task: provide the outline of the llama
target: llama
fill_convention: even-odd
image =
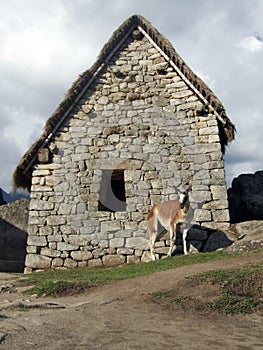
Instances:
[[[176,228],[179,223],[181,224],[184,221],[190,205],[189,200],[188,194],[181,193],[178,200],[171,200],[157,204],[150,210],[146,217],[147,222],[149,231],[149,244],[152,260],[155,260],[155,255],[154,250],[155,244],[158,234],[158,221],[166,229],[170,231],[170,247],[167,256],[171,256],[172,254],[176,236]],[[187,228],[183,228],[183,244],[184,254],[187,254],[186,239],[187,232]]]

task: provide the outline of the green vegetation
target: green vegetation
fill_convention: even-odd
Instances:
[[[263,265],[262,263],[258,265],[247,265],[239,269],[234,269],[223,271],[214,271],[204,274],[200,277],[202,281],[211,283],[217,285],[221,293],[220,297],[209,303],[208,302],[208,307],[213,310],[218,310],[226,314],[243,313],[251,313],[258,307],[263,306]]]
[[[185,295],[187,296],[178,296],[172,301],[173,303],[174,304],[178,306],[182,306],[183,304],[191,302],[193,299],[193,297],[189,295]]]
[[[178,294],[176,290],[168,292],[159,291],[151,294],[152,298],[161,302],[170,303],[185,310],[192,310],[205,312],[214,311],[226,314],[245,314],[252,313],[259,309],[263,310],[263,263],[255,265],[246,265],[238,269],[234,269],[210,271],[190,278],[186,280],[183,293]],[[187,294],[192,291],[192,295]]]
[[[176,256],[147,263],[133,264],[127,264],[119,267],[86,269],[62,270],[50,270],[32,274],[27,277],[27,284],[34,284],[34,288],[30,290],[30,293],[41,295],[48,295],[57,296],[65,294],[72,294],[77,293],[94,286],[111,282],[148,274],[163,270],[172,269],[192,264],[205,263],[235,256],[235,255],[221,251],[210,253],[206,253],[191,255]]]

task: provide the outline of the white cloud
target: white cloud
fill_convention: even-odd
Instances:
[[[251,52],[253,52],[261,50],[263,47],[263,39],[258,36],[249,36],[247,37],[246,37],[239,42],[238,47],[240,47]]]

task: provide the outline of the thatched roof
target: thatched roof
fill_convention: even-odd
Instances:
[[[38,150],[48,144],[56,131],[74,107],[88,87],[104,67],[123,41],[137,28],[152,41],[168,61],[173,65],[188,84],[199,96],[207,106],[211,108],[217,115],[221,128],[221,144],[225,145],[234,139],[235,131],[234,125],[227,116],[224,107],[220,101],[208,87],[190,68],[183,60],[175,50],[171,43],[165,38],[143,17],[139,15],[133,15],[124,22],[113,34],[109,40],[102,49],[95,63],[87,70],[79,76],[67,93],[65,97],[51,116],[47,121],[41,136],[30,148],[24,155],[14,172],[13,177],[13,188],[22,188],[30,190],[31,184],[32,171],[37,159]]]

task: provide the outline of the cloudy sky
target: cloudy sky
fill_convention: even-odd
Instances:
[[[172,42],[176,50],[187,63],[209,86],[221,100],[230,118],[235,124],[238,132],[236,139],[228,148],[225,158],[228,186],[232,179],[241,173],[253,172],[263,169],[262,105],[263,79],[263,0],[96,0],[0,0],[0,150],[0,187],[7,191],[11,190],[12,172],[25,152],[41,133],[44,123],[62,100],[67,90],[80,73],[87,69],[95,60],[100,50],[116,28],[128,17],[135,13],[143,15],[165,36]]]

